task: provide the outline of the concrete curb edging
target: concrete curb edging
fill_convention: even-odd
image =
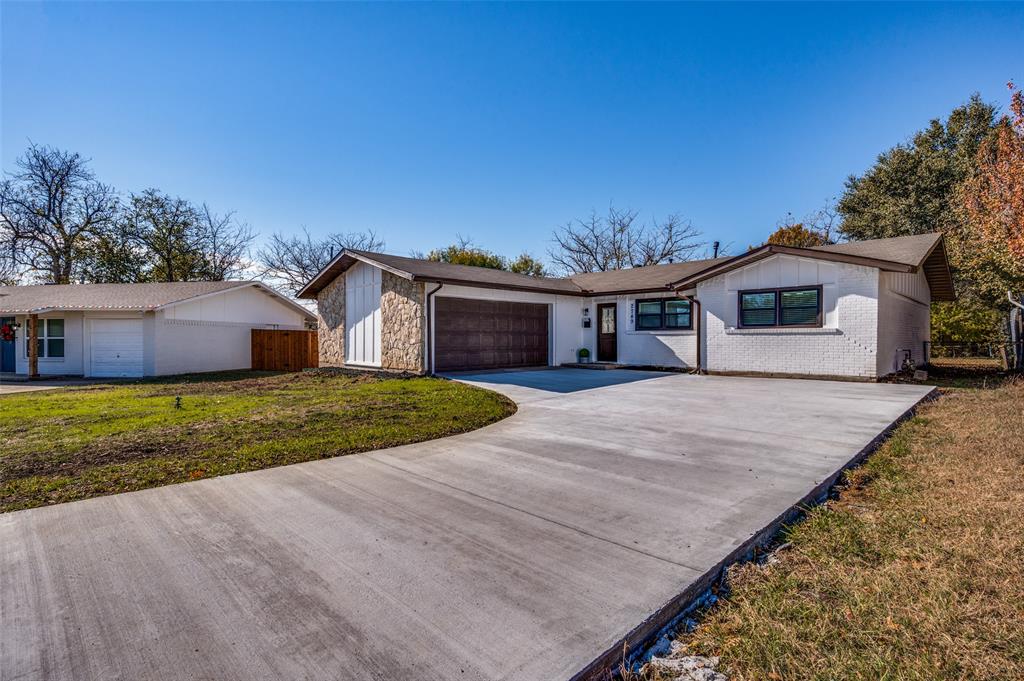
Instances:
[[[884,429],[847,462],[774,520],[753,535],[689,586],[571,677],[569,681],[606,681],[615,678],[623,659],[632,657],[656,641],[664,631],[693,610],[705,593],[724,578],[726,569],[736,563],[750,560],[757,549],[768,545],[784,526],[791,523],[808,508],[822,504],[843,473],[859,464],[881,446],[898,426],[912,417],[923,403],[936,399],[939,395],[938,387],[931,390]]]

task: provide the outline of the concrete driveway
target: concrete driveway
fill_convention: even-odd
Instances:
[[[517,415],[480,431],[427,443],[2,515],[0,522],[0,676],[5,679],[569,679],[807,495],[928,393],[928,387],[565,369],[458,377],[504,392],[521,404]]]

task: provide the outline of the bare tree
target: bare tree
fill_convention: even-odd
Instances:
[[[700,240],[701,233],[693,226],[676,215],[671,215],[663,221],[653,220],[648,224],[639,223],[637,211],[617,209],[612,205],[604,218],[593,211],[588,218],[572,221],[553,233],[555,247],[548,252],[555,267],[568,273],[578,273],[624,269],[692,259],[704,244]]]
[[[20,280],[20,270],[14,259],[12,250],[10,248],[0,247],[0,286],[10,286],[17,285]]]
[[[199,245],[203,262],[203,279],[219,281],[238,276],[247,268],[250,247],[256,236],[252,229],[246,224],[237,222],[232,211],[222,215],[214,214],[205,203],[197,211],[197,226]]]
[[[301,235],[274,233],[256,255],[261,277],[268,280],[292,294],[296,293],[303,287],[341,251],[346,248],[369,251],[378,251],[384,248],[384,242],[373,231],[346,233],[333,233],[318,239],[313,237],[304,226]]]
[[[806,216],[803,221],[804,225],[821,235],[824,242],[828,244],[833,244],[839,241],[842,218],[838,210],[836,198],[831,196],[825,202],[822,207]]]
[[[650,226],[644,226],[629,233],[629,249],[632,267],[640,267],[678,261],[693,260],[704,245],[704,241],[699,241],[701,234],[691,223],[684,221],[677,215],[670,215],[663,221],[652,220]]]
[[[9,249],[15,265],[52,283],[69,283],[82,264],[89,242],[111,224],[117,212],[117,198],[112,188],[99,182],[88,167],[88,161],[78,154],[32,143],[15,163],[17,170],[8,174],[0,187],[0,248]]]

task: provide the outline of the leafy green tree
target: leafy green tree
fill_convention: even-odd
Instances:
[[[106,230],[90,243],[83,267],[83,280],[92,283],[137,283],[150,281],[150,259],[148,253],[134,244],[118,227]]]
[[[435,249],[426,254],[414,252],[412,256],[431,261],[509,271],[534,276],[546,276],[546,269],[544,263],[525,252],[514,259],[509,259],[503,256],[474,245],[470,238],[459,236],[456,242],[444,248]]]
[[[932,343],[939,345],[996,341],[1000,340],[1000,329],[1003,317],[999,311],[970,302],[952,302],[934,303],[932,307]]]
[[[838,204],[838,211],[843,219],[841,231],[849,239],[856,240],[913,235],[941,230],[947,233],[962,230],[965,218],[956,197],[959,185],[975,172],[977,154],[982,142],[995,125],[996,108],[974,95],[968,103],[955,109],[945,121],[934,118],[925,129],[915,133],[909,142],[898,145],[879,155],[874,166],[862,175],[848,178],[844,192]]]
[[[546,268],[543,262],[524,252],[515,259],[508,263],[508,269],[512,272],[534,276],[542,277],[547,275]]]
[[[508,265],[505,258],[492,252],[463,243],[457,243],[441,249],[434,249],[427,254],[426,259],[432,261],[502,270],[508,270]]]
[[[1006,244],[990,239],[980,216],[1000,215],[998,198],[981,190],[992,185],[978,183],[987,161],[992,166],[993,150],[1006,147],[1008,120],[997,118],[997,108],[973,96],[966,104],[954,109],[945,121],[936,119],[906,142],[880,154],[875,165],[862,176],[849,178],[838,206],[842,221],[841,234],[855,240],[909,235],[938,231],[943,231],[959,303],[949,306],[933,305],[933,337],[944,342],[970,341],[981,336],[998,337],[1002,332],[1002,314],[1007,308],[1006,292],[1024,290],[1024,266]],[[987,169],[991,178],[999,168],[994,166]]]
[[[131,196],[127,206],[121,217],[120,230],[129,245],[147,253],[151,261],[148,276],[152,281],[171,282],[201,279],[204,266],[202,250],[202,239],[199,227],[200,215],[192,204],[182,198],[172,197],[152,188]]]

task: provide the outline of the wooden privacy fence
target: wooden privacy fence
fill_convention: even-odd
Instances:
[[[318,340],[316,331],[306,330],[273,330],[251,329],[251,369],[256,370],[287,371],[299,371],[306,368],[318,368]]]

